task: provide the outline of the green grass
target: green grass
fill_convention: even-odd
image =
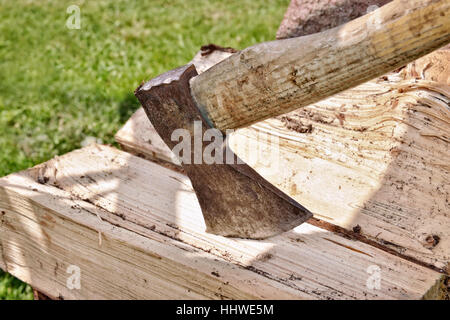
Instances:
[[[27,285],[19,280],[4,272],[0,270],[0,300],[32,300],[33,296],[32,289]]]
[[[131,0],[89,1],[62,1],[0,0],[0,176],[24,169],[79,147],[85,136],[95,136],[105,143],[114,144],[113,135],[139,105],[133,94],[134,89],[143,81],[189,61],[201,45],[211,43],[240,49],[256,43],[273,39],[290,0],[167,0],[135,1]],[[32,297],[30,288],[8,275],[0,273],[0,299],[24,299]],[[79,5],[81,12],[81,30],[70,30],[65,25],[69,15],[65,10],[72,4]]]

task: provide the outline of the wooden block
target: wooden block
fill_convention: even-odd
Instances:
[[[6,270],[52,298],[94,298],[98,299],[155,298],[178,299],[182,298],[287,299],[297,298],[328,299],[417,299],[442,284],[444,277],[438,272],[405,260],[364,243],[347,239],[329,231],[307,224],[279,236],[262,241],[223,238],[205,233],[200,208],[189,181],[184,175],[127,153],[105,146],[93,145],[52,160],[28,170],[0,178],[0,241],[2,252],[0,262]],[[79,268],[81,276],[80,289],[70,290],[67,285],[71,265]],[[380,287],[376,289],[376,278],[379,270]]]
[[[172,227],[147,225],[138,221],[132,222],[119,211],[109,211],[93,205],[87,197],[83,200],[60,188],[42,183],[47,179],[39,176],[39,170],[46,168],[54,170],[53,161],[46,165],[1,179],[0,196],[1,225],[0,240],[2,247],[1,262],[4,270],[30,284],[44,294],[53,298],[68,299],[216,299],[220,298],[257,299],[274,297],[291,298],[299,296],[294,290],[255,272],[230,264],[221,258],[177,240],[175,236],[176,230]],[[121,163],[122,159],[113,159],[118,155],[129,157],[111,148],[101,147],[98,159],[93,155],[98,152],[97,147],[91,147],[60,158],[67,159],[74,155],[100,160],[109,152],[113,157],[106,161]],[[79,289],[69,289],[67,283],[72,275],[71,266],[80,270],[81,280]],[[119,165],[111,168],[118,176],[110,175],[110,180],[105,182],[112,187],[120,176],[120,171],[133,169]],[[90,180],[93,173],[87,166],[77,178]],[[150,193],[145,197],[158,207],[158,200]],[[111,197],[119,196],[111,189],[105,190]],[[107,169],[100,174],[113,173]],[[124,193],[123,200],[129,196]],[[151,206],[144,211],[152,210]]]
[[[365,238],[405,256],[442,269],[446,268],[450,259],[450,183],[450,168],[448,160],[450,156],[450,87],[448,63],[450,59],[450,51],[448,47],[417,61],[398,71],[282,117],[267,120],[247,128],[239,130],[230,137],[230,145],[237,154],[269,181],[290,195],[314,213],[315,217],[351,232],[355,230]],[[123,148],[137,154],[152,150],[154,143],[163,143],[156,132],[149,130],[149,121],[140,120],[146,116],[139,110],[115,136]],[[167,147],[162,155],[171,162],[171,152]],[[141,140],[140,136],[151,135],[152,144]],[[130,145],[139,145],[139,150],[131,150]]]

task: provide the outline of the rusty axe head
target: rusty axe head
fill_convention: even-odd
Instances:
[[[185,129],[191,136],[189,143],[195,143],[195,123],[200,122],[202,131],[213,126],[223,131],[238,128],[306,106],[367,81],[408,63],[448,43],[450,39],[448,16],[448,1],[440,0],[403,1],[395,0],[371,13],[333,29],[313,35],[258,44],[234,54],[198,76],[194,66],[190,65],[170,71],[137,88],[136,94],[153,124],[165,142],[173,149],[172,132],[177,129]],[[193,163],[182,163],[196,192],[209,232],[222,235],[249,238],[264,238],[287,230],[298,225],[311,217],[311,213],[265,180],[245,164]],[[426,17],[421,21],[422,28],[416,28],[418,17]],[[208,150],[201,144],[200,152]],[[405,29],[410,33],[405,38]],[[227,146],[222,144],[221,152]]]
[[[191,181],[200,204],[208,232],[225,236],[258,239],[266,238],[291,229],[309,219],[312,215],[309,211],[265,180],[255,171],[232,154],[233,164],[225,160],[218,163],[208,164],[202,161],[194,163],[181,160],[184,169]],[[198,75],[194,65],[190,64],[165,73],[151,80],[137,88],[135,93],[145,110],[147,115],[161,137],[172,150],[176,144],[171,138],[174,131],[178,129],[188,130],[191,145],[199,142],[195,141],[195,124],[200,125],[203,133],[208,127],[191,96],[189,84],[190,79]],[[230,151],[225,142],[221,147],[225,158],[230,159]],[[195,148],[191,148],[191,156],[195,157]],[[202,140],[201,152],[206,148]]]

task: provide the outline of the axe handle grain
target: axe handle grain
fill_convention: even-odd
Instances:
[[[210,125],[223,131],[248,126],[259,121],[289,112],[302,107],[319,101],[332,95],[351,88],[402,66],[445,45],[450,42],[450,0],[395,0],[379,9],[339,27],[320,33],[302,37],[263,43],[248,48],[235,54],[190,81],[191,93],[204,118]]]

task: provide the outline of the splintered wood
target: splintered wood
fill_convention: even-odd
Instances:
[[[408,261],[362,242],[348,239],[309,224],[305,224],[279,236],[262,241],[231,239],[205,233],[200,208],[189,181],[184,175],[143,159],[107,146],[93,145],[57,158],[28,170],[0,179],[1,245],[2,252],[0,266],[51,297],[68,299],[81,298],[164,298],[168,299],[191,298],[244,299],[248,298],[267,299],[417,299],[432,292],[431,299],[442,293],[443,275],[433,270]],[[67,286],[69,266],[79,267],[81,278],[79,289],[71,291]],[[97,239],[100,231],[102,235],[102,243]]]
[[[450,240],[448,236],[450,228],[450,160],[450,86],[425,79],[404,80],[403,75],[409,68],[398,74],[393,74],[317,104],[278,118],[269,120],[241,131],[230,140],[234,150],[270,181],[288,193],[322,219],[350,230],[359,224],[362,234],[402,253],[442,268],[448,263],[450,256]],[[252,162],[252,141],[257,141],[259,148],[267,152]],[[275,137],[279,144],[272,142]],[[430,242],[430,238],[439,240]]]
[[[264,121],[250,127],[239,130],[230,137],[230,144],[235,152],[269,181],[294,198],[314,213],[315,217],[372,241],[389,250],[443,270],[448,266],[450,254],[449,232],[450,228],[450,133],[450,71],[449,67],[450,51],[447,47],[414,62],[402,69],[318,103],[277,118]],[[131,152],[171,161],[174,156],[166,146],[160,147],[161,141],[140,108],[117,134],[116,138],[123,147]],[[139,145],[138,153],[134,145]]]

